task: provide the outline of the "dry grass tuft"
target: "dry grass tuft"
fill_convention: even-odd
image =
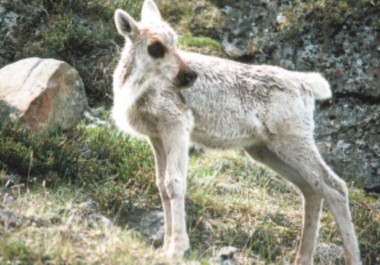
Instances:
[[[99,218],[92,217],[102,215],[96,214],[96,209],[92,200],[83,195],[83,191],[73,191],[68,188],[60,188],[56,190],[49,190],[37,188],[29,192],[10,195],[2,192],[2,198],[13,196],[12,203],[1,204],[1,209],[12,212],[23,219],[24,223],[16,227],[0,226],[0,233],[2,240],[0,247],[0,264],[7,264],[134,264],[152,264],[159,261],[164,262],[164,258],[153,248],[144,244],[142,239],[136,234],[126,228],[116,226],[105,217]]]

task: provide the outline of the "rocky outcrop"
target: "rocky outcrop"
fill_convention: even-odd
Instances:
[[[59,128],[65,130],[75,126],[80,120],[83,113],[87,107],[87,98],[85,94],[83,82],[78,73],[73,67],[64,62],[52,59],[29,58],[15,62],[0,69],[0,113],[3,118],[9,118],[12,120],[21,120],[33,131],[46,131],[51,132]]]
[[[331,84],[334,96],[331,100],[317,103],[316,114],[316,136],[319,147],[325,159],[342,178],[363,183],[368,187],[380,185],[380,81],[380,4],[375,1],[325,1],[323,5],[318,0],[304,3],[285,0],[263,1],[224,1],[216,2],[221,14],[215,15],[218,21],[214,25],[214,35],[222,44],[225,53],[230,57],[250,63],[278,65],[291,70],[322,72]],[[193,29],[201,33],[200,25],[192,25]],[[216,10],[204,10],[205,16]],[[198,12],[194,17],[201,16]]]

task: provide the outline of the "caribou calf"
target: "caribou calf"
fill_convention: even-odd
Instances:
[[[121,10],[115,11],[115,21],[118,32],[127,40],[114,75],[113,85],[114,101],[112,116],[119,128],[129,133],[142,136],[149,141],[155,155],[156,171],[156,180],[162,201],[165,219],[165,229],[164,248],[168,256],[181,259],[184,253],[190,246],[186,229],[185,210],[186,176],[188,164],[188,149],[191,141],[205,147],[217,149],[243,148],[253,159],[266,165],[295,185],[303,193],[304,209],[301,241],[294,264],[313,265],[313,253],[318,232],[322,203],[325,199],[338,226],[345,250],[345,260],[347,265],[361,265],[358,243],[351,219],[348,201],[348,193],[346,185],[326,164],[319,153],[313,138],[314,123],[313,116],[315,101],[331,97],[331,91],[328,83],[319,73],[305,73],[290,71],[274,66],[262,65],[249,65],[223,59],[182,51],[178,47],[177,36],[173,29],[162,20],[159,10],[153,0],[145,0],[142,10],[141,21],[137,22],[127,13]]]

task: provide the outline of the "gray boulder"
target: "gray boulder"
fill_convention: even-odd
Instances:
[[[76,125],[80,120],[82,115],[87,107],[87,98],[85,92],[84,85],[81,78],[76,70],[65,62],[52,59],[30,58],[15,62],[0,69],[0,114],[2,118],[9,119],[13,121],[19,120],[23,121],[28,128],[35,132],[39,132],[44,131],[51,132],[59,128],[66,130]]]

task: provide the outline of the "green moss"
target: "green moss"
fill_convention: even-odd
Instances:
[[[191,47],[202,48],[206,47],[216,51],[220,51],[221,50],[221,46],[220,43],[215,40],[212,39],[207,37],[180,37],[179,40],[181,47],[185,49]]]

